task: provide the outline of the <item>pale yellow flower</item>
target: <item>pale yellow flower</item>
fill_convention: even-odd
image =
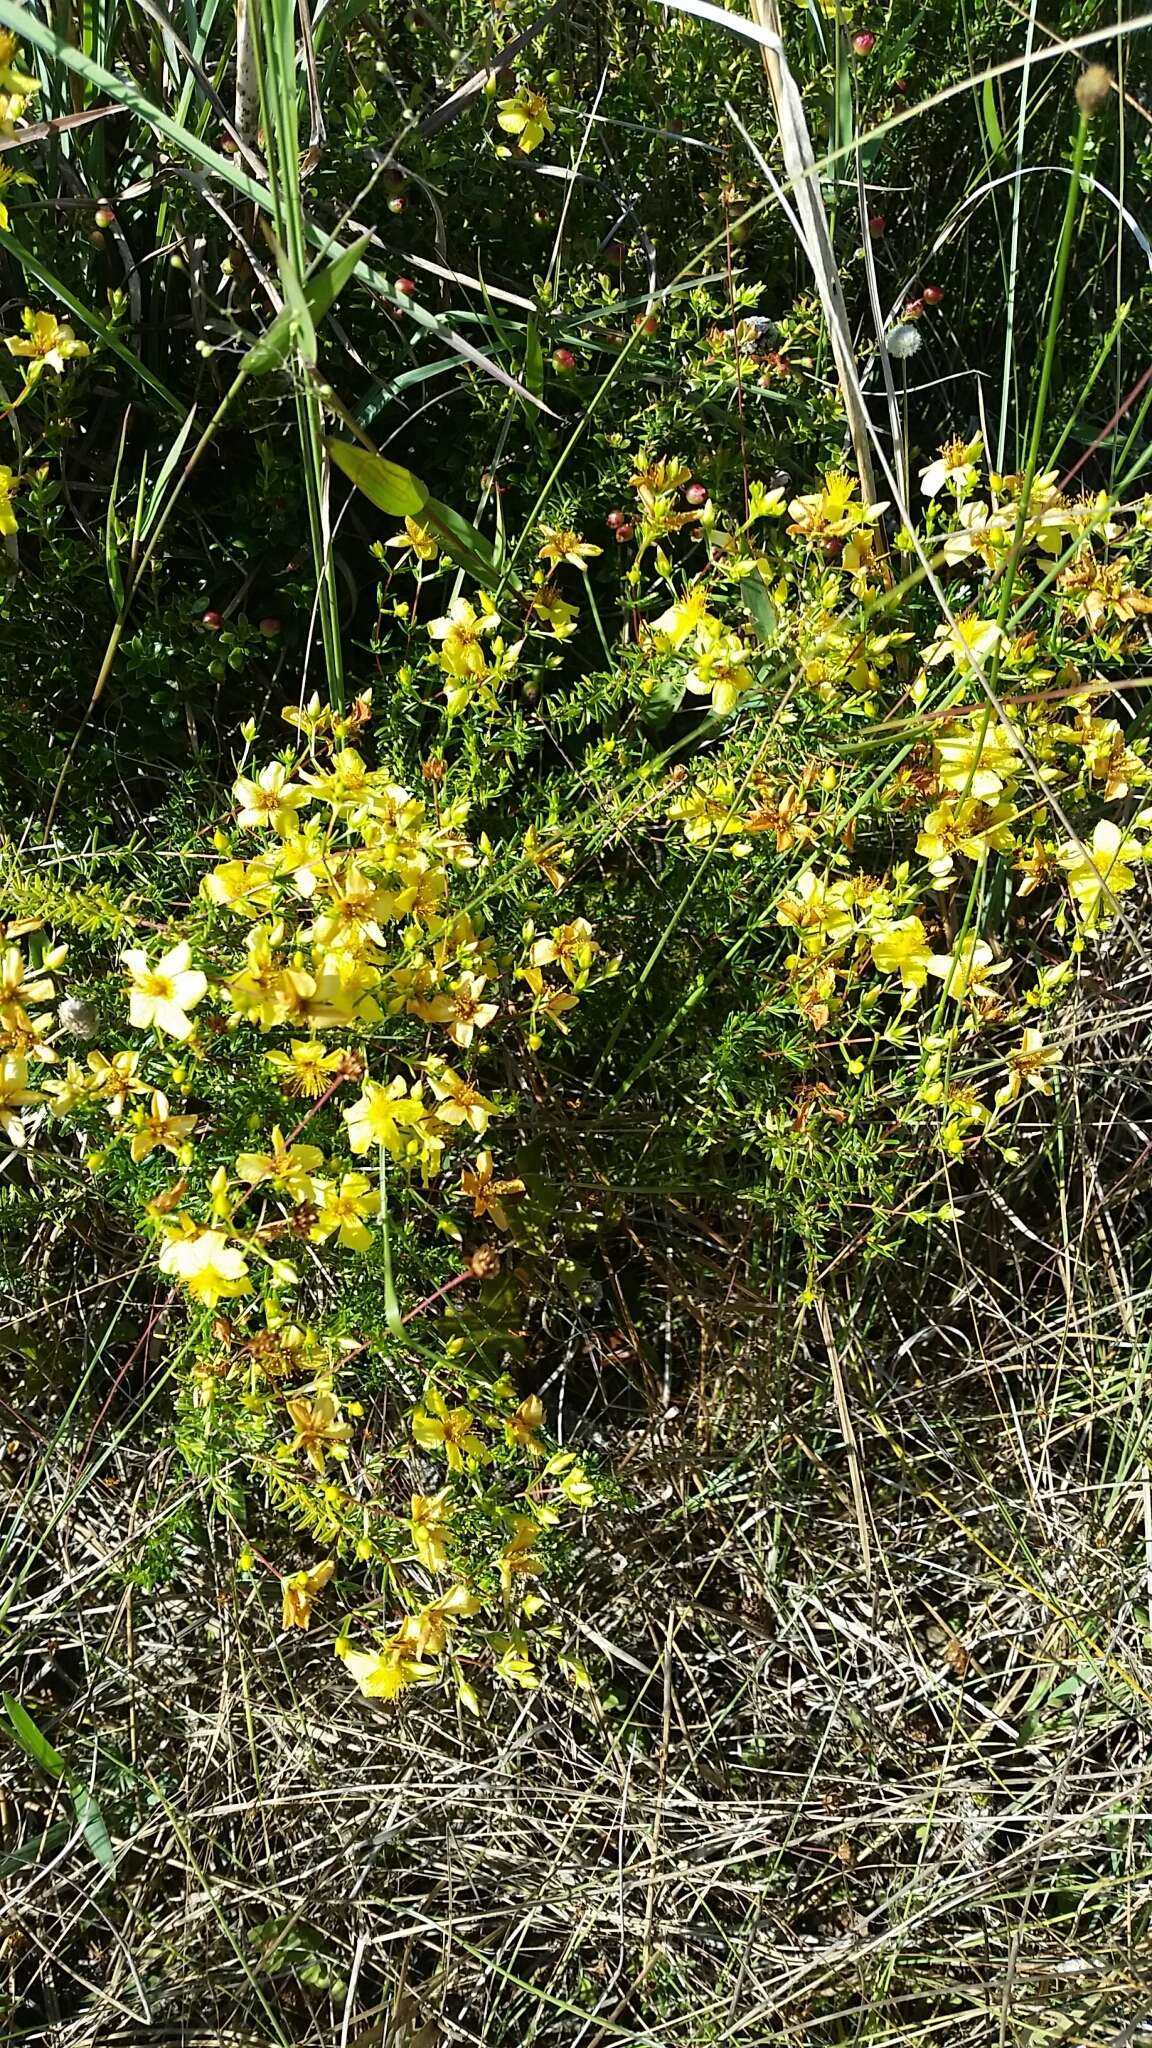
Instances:
[[[201,1000],[207,989],[207,979],[201,971],[192,967],[190,946],[182,941],[170,949],[152,968],[143,949],[128,949],[123,956],[130,975],[129,998],[129,1022],[136,1029],[154,1028],[182,1042],[188,1038],[193,1028],[189,1013]]]

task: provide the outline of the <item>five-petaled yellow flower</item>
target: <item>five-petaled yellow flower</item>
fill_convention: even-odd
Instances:
[[[305,1630],[309,1627],[313,1603],[333,1576],[336,1563],[329,1558],[310,1571],[302,1570],[281,1580],[282,1604],[282,1625],[285,1629],[294,1628]]]
[[[601,555],[603,551],[599,546],[586,542],[573,530],[560,528],[542,528],[543,540],[538,552],[538,559],[545,561],[553,568],[559,567],[561,563],[567,563],[582,571],[586,571],[588,561]]]
[[[422,1404],[413,1414],[412,1431],[416,1441],[424,1450],[445,1452],[450,1472],[463,1471],[466,1457],[481,1461],[486,1455],[484,1443],[474,1434],[472,1411],[462,1407],[450,1409],[438,1389],[430,1388],[426,1393]]]
[[[287,1397],[286,1406],[296,1432],[291,1445],[292,1451],[303,1450],[315,1470],[322,1475],[326,1469],[326,1454],[342,1457],[352,1434],[352,1427],[343,1420],[337,1400],[330,1390],[322,1389],[310,1400],[305,1396]]]
[[[518,147],[522,153],[529,154],[538,146],[545,134],[554,132],[554,124],[543,96],[527,87],[520,87],[514,95],[498,102],[498,122],[502,130],[516,138]]]
[[[249,1270],[240,1246],[229,1243],[223,1231],[204,1229],[185,1235],[170,1237],[161,1250],[158,1262],[161,1271],[181,1281],[193,1298],[208,1308],[214,1308],[220,1299],[244,1294],[249,1288]]]
[[[412,1494],[409,1525],[414,1547],[421,1562],[428,1571],[439,1573],[447,1568],[447,1554],[446,1533],[449,1519],[446,1505],[449,1491],[446,1487],[433,1495]]]
[[[461,1191],[473,1199],[473,1213],[475,1217],[489,1216],[498,1229],[508,1232],[512,1229],[503,1202],[504,1197],[523,1193],[526,1185],[519,1178],[495,1179],[493,1154],[485,1149],[476,1156],[475,1172],[465,1169],[461,1177]]]
[[[31,383],[48,367],[60,375],[69,359],[89,356],[89,346],[76,338],[70,325],[58,322],[54,315],[25,308],[22,317],[24,337],[6,337],[6,346],[10,354],[29,361],[28,379]]]
[[[192,967],[190,946],[182,941],[170,949],[152,968],[143,949],[128,949],[123,956],[130,975],[129,998],[129,1022],[136,1029],[154,1028],[182,1042],[189,1037],[193,1027],[189,1013],[201,1000],[207,989],[207,979],[201,971]]]
[[[130,1141],[130,1153],[133,1161],[139,1162],[157,1148],[164,1148],[177,1157],[195,1129],[198,1118],[192,1114],[174,1115],[170,1113],[168,1100],[162,1092],[153,1091],[150,1109],[146,1116],[141,1110]]]

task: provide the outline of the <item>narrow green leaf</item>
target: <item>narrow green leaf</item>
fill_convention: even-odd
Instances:
[[[41,1732],[31,1717],[20,1703],[7,1692],[2,1697],[4,1710],[16,1740],[33,1761],[55,1779],[67,1778],[67,1769],[63,1759]]]
[[[761,577],[754,575],[742,580],[739,586],[740,598],[762,644],[771,645],[777,637],[778,619],[777,610]]]
[[[124,598],[124,584],[119,558],[116,507],[130,413],[130,408],[124,414],[116,459],[116,463],[106,509],[104,540],[105,567],[110,590],[117,610],[122,607]]]
[[[371,237],[365,234],[348,248],[339,252],[325,268],[312,271],[305,281],[304,294],[313,319],[317,324],[323,319],[355,272],[365,252],[371,243]]]
[[[439,501],[428,497],[422,516],[424,522],[433,532],[448,555],[462,567],[482,579],[499,578],[502,573],[502,565],[491,542],[467,519]],[[509,572],[505,580],[519,588],[517,578]]]
[[[410,471],[371,450],[364,449],[353,443],[326,437],[324,444],[333,462],[378,509],[395,516],[419,516],[428,502],[427,490]]]
[[[983,122],[990,151],[993,157],[1006,158],[1004,139],[997,110],[994,80],[989,77],[984,80],[982,91],[982,108]]]
[[[182,457],[196,419],[195,411],[190,411],[170,446],[152,489],[141,525],[140,540],[145,541],[151,532],[164,500],[164,493],[169,480]]]
[[[37,1864],[51,1855],[66,1844],[71,1833],[70,1826],[57,1822],[45,1830],[36,1840],[20,1845],[0,1857],[0,1883],[22,1868]]]
[[[523,381],[528,390],[537,398],[542,394],[544,380],[543,353],[536,316],[534,314],[528,319],[523,372]]]
[[[92,1854],[105,1870],[116,1872],[116,1856],[102,1813],[92,1793],[80,1781],[69,1777],[69,1786],[79,1824]]]

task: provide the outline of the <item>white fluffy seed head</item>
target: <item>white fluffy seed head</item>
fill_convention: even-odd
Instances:
[[[917,327],[909,322],[901,322],[890,331],[886,338],[886,345],[889,355],[896,360],[905,360],[913,356],[922,346],[922,337]]]

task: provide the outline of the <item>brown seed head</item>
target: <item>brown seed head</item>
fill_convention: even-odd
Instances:
[[[500,1269],[500,1255],[495,1245],[486,1243],[478,1246],[472,1253],[469,1259],[469,1268],[474,1278],[482,1280],[495,1277]]]
[[[1108,104],[1114,84],[1113,75],[1104,64],[1092,64],[1082,73],[1076,84],[1075,93],[1078,106],[1082,115],[1090,121]]]

